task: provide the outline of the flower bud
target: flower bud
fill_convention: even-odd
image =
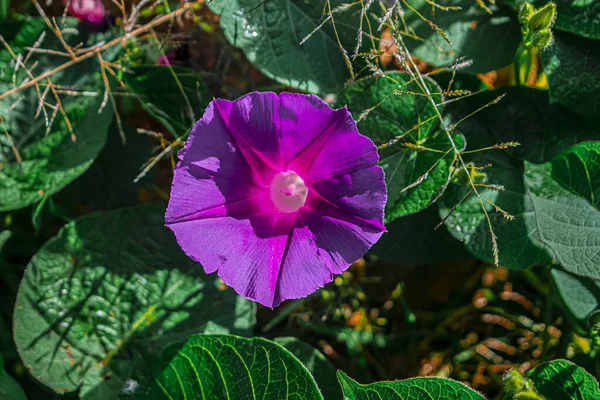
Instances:
[[[529,29],[533,31],[538,31],[548,29],[552,27],[556,13],[556,3],[549,2],[540,9],[535,12],[530,18],[528,24]]]
[[[519,21],[523,24],[527,23],[534,12],[534,9],[531,3],[525,2],[521,7],[519,14]]]
[[[80,20],[89,22],[97,24],[103,21],[106,11],[103,5],[101,0],[65,0],[65,2],[68,6],[68,11],[74,16]]]
[[[533,46],[540,50],[544,49],[550,45],[552,41],[553,36],[551,31],[549,29],[545,29],[534,33],[532,42]]]

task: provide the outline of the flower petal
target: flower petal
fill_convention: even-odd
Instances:
[[[178,154],[180,161],[175,170],[170,199],[165,218],[167,224],[191,218],[198,213],[257,195],[265,190],[254,184],[253,173],[229,133],[222,119],[214,109],[214,103],[210,103],[202,119],[196,123],[190,134],[185,146]]]
[[[374,226],[378,226],[380,229],[385,230],[383,223],[384,217],[384,209],[387,198],[387,191],[384,179],[384,173],[381,167],[377,166],[370,166],[372,167],[362,169],[346,174],[336,176],[319,182],[313,183],[313,188],[320,197],[333,205],[337,206],[340,210],[335,212],[338,216],[341,212],[351,216],[358,217]],[[324,210],[323,205],[315,205],[313,200],[312,207],[318,210]]]
[[[318,138],[328,130],[344,112],[343,110],[332,110],[328,104],[318,97],[313,95],[296,94],[284,92],[279,95],[280,104],[279,112],[281,127],[281,138],[280,151],[283,163],[287,166]],[[295,172],[301,173],[304,171],[297,171]]]
[[[307,146],[290,165],[290,169],[306,171],[304,179],[310,182],[316,182],[351,173],[355,171],[375,165],[379,158],[376,146],[369,138],[360,134],[357,129],[356,124],[351,115],[346,109],[342,108],[336,112],[334,121],[327,129]]]
[[[232,102],[220,99],[213,101],[219,113],[225,121],[227,127],[234,140],[249,164],[258,176],[267,180],[273,176],[269,171],[278,171],[280,166],[279,145],[279,100],[277,94],[270,92],[261,93],[252,92]]]

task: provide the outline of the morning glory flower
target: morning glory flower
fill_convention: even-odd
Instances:
[[[68,9],[71,14],[82,21],[86,21],[97,24],[103,21],[106,12],[101,0],[65,0],[66,4],[68,4]]]
[[[387,193],[382,169],[376,165],[378,158],[377,148],[371,140],[359,133],[355,122],[346,108],[333,110],[317,96],[290,93],[254,92],[233,101],[218,99],[211,102],[200,120],[194,126],[183,149],[178,153],[179,161],[175,169],[170,198],[165,218],[166,224],[174,233],[180,246],[189,257],[202,264],[206,273],[218,272],[223,281],[241,295],[269,307],[275,307],[285,300],[304,297],[326,284],[364,254],[384,233],[383,216]]]

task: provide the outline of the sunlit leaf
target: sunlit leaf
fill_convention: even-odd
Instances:
[[[121,389],[130,371],[140,368],[138,359],[145,354],[159,354],[166,345],[184,340],[191,334],[201,332],[229,332],[248,333],[254,323],[255,305],[225,288],[217,277],[204,275],[201,267],[183,254],[169,230],[164,225],[164,209],[159,206],[145,206],[115,211],[90,214],[67,225],[34,256],[26,269],[18,295],[14,318],[14,336],[22,358],[34,377],[58,392],[72,391],[83,385],[80,395],[98,399],[98,392],[113,392]]]
[[[154,375],[152,385],[148,391],[136,391],[135,398],[145,399],[150,398],[190,399],[262,399],[266,400],[293,399],[323,399],[313,378],[299,360],[283,347],[271,341],[257,337],[248,339],[229,335],[198,335],[190,337],[185,345],[174,353],[169,355],[164,366],[157,365],[158,369]]]

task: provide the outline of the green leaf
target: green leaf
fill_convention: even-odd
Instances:
[[[538,165],[525,163],[525,182],[531,197],[537,220],[537,224],[541,241],[552,249],[561,265],[568,271],[579,275],[588,276],[596,279],[600,278],[600,232],[596,227],[600,222],[600,192],[600,171],[598,167],[600,160],[600,142],[584,142],[572,147],[544,164]]]
[[[4,368],[2,356],[0,354],[0,397],[4,400],[27,400],[27,397],[25,393],[18,383],[16,382],[14,378],[7,373]]]
[[[73,131],[60,112],[52,121],[52,110],[48,109],[46,115],[42,113],[35,119],[39,102],[35,88],[28,88],[0,100],[0,109],[4,122],[0,124],[2,135],[0,145],[0,211],[13,210],[27,206],[54,194],[88,169],[104,145],[112,116],[112,109],[109,105],[99,114],[102,97],[60,95],[62,105]],[[64,86],[74,86],[79,90],[101,91],[103,87],[97,60],[87,60],[73,66],[68,72],[62,72],[53,76],[54,82]],[[10,45],[14,52],[19,53],[36,41],[42,32],[45,24],[41,18],[27,19],[17,28],[11,24],[9,36],[14,37]],[[14,69],[14,62],[9,52],[3,49],[0,53],[0,94],[13,88],[15,84],[12,80]],[[43,53],[40,57],[34,55],[29,63],[38,62],[40,70],[48,70],[57,66],[59,61]],[[81,28],[83,33],[75,38],[89,46],[96,35],[85,33],[85,26],[78,26],[76,20],[68,18],[66,26]],[[52,49],[57,45],[51,34],[43,46]],[[27,76],[21,68],[14,82],[22,82]],[[55,103],[51,92],[46,97],[46,102]],[[40,93],[46,88],[41,84]],[[50,127],[46,128],[46,117]],[[67,41],[74,41],[69,36]]]
[[[397,138],[399,142],[386,147],[380,151],[380,164],[385,172],[385,178],[388,189],[388,201],[386,207],[386,221],[423,210],[438,199],[444,190],[450,177],[450,168],[454,160],[455,154],[445,133],[434,131],[438,123],[436,111],[427,98],[420,95],[420,89],[407,72],[392,72],[383,77],[370,77],[356,81],[339,95],[337,101],[338,106],[346,105],[358,122],[359,131],[369,137],[379,146],[383,145]],[[426,83],[436,102],[441,102],[441,90],[435,82],[426,78]],[[454,134],[453,139],[460,151],[464,146],[464,140],[460,134]],[[428,149],[420,150],[403,146],[403,144],[419,145]],[[395,95],[395,90],[403,94]]]
[[[568,33],[555,32],[554,36],[555,40],[554,44],[545,51],[541,53],[546,74],[547,73],[551,103],[562,103],[572,110],[582,115],[591,117],[597,115],[600,111],[600,99],[598,95],[600,88],[600,46],[598,41],[584,38]],[[597,18],[600,24],[600,17]]]
[[[325,399],[342,399],[342,393],[336,378],[336,371],[333,366],[321,352],[309,344],[297,339],[293,337],[280,337],[275,339],[275,343],[284,347],[300,360],[312,375],[315,380]]]
[[[14,319],[15,341],[24,362],[34,377],[59,392],[73,391],[82,385],[81,396],[95,398],[97,392],[119,390],[129,371],[143,367],[138,355],[159,354],[166,345],[182,341],[191,334],[200,332],[249,333],[255,322],[255,304],[222,287],[222,282],[213,275],[204,275],[201,266],[191,260],[181,251],[171,233],[164,225],[164,207],[154,205],[91,214],[66,225],[57,236],[42,247],[27,266],[17,297]]]
[[[588,319],[593,312],[599,308],[600,298],[600,282],[584,277],[573,275],[558,268],[553,268],[551,273],[560,298],[569,314],[584,328],[588,328]]]
[[[505,7],[491,5],[491,15],[474,1],[467,4],[462,0],[443,0],[435,2],[441,6],[462,7],[462,10],[441,10],[422,0],[419,13],[425,18],[432,22],[446,34],[447,40],[433,29],[428,22],[422,19],[409,9],[405,9],[407,22],[415,31],[416,35],[424,40],[411,39],[407,34],[406,43],[414,55],[436,66],[444,66],[463,56],[473,61],[472,66],[464,70],[470,73],[481,73],[495,70],[505,66],[511,64],[521,39],[519,24],[513,12]]]
[[[0,22],[7,18],[9,9],[9,0],[0,0]]]
[[[0,211],[14,210],[38,202],[45,196],[50,196],[57,192],[88,169],[104,145],[107,135],[108,128],[112,119],[112,109],[108,106],[99,114],[100,99],[92,98],[84,98],[77,101],[70,101],[64,107],[76,136],[76,140],[72,140],[71,133],[64,120],[55,122],[55,126],[48,135],[41,138],[37,141],[24,146],[18,150],[23,161],[19,162],[13,157],[4,160],[3,166],[0,170]],[[43,135],[38,128],[33,135]]]
[[[548,399],[555,400],[583,400],[596,399],[600,398],[600,390],[597,382],[595,378],[582,368],[566,360],[555,360],[541,364],[525,374],[528,378],[532,379],[538,392]]]
[[[155,373],[150,391],[136,391],[136,398],[205,399],[256,399],[275,400],[291,398],[304,399],[323,399],[313,378],[299,360],[283,347],[271,341],[259,337],[243,338],[230,335],[195,335],[188,339],[185,345],[177,351],[164,367]]]
[[[548,251],[540,240],[538,235],[534,210],[523,181],[523,167],[522,162],[511,157],[502,150],[492,150],[478,155],[472,159],[478,165],[492,165],[485,170],[487,184],[503,185],[504,190],[496,190],[480,187],[478,191],[481,197],[487,199],[512,215],[515,220],[508,220],[489,203],[483,202],[489,215],[493,230],[496,235],[499,252],[499,264],[511,269],[523,269],[535,265],[546,265],[552,262]],[[440,217],[445,218],[456,205],[460,204],[445,221],[448,230],[456,239],[463,241],[468,251],[475,256],[490,263],[494,261],[490,229],[478,197],[471,193],[468,198],[460,203],[471,188],[465,183],[457,181],[451,184],[439,203]]]
[[[211,10],[220,15],[220,24],[229,42],[243,50],[248,59],[266,75],[284,84],[312,93],[327,93],[336,92],[351,77],[340,51],[336,36],[328,21],[300,46],[300,42],[323,22],[324,1],[282,0],[275,2],[267,2],[260,0],[214,0],[209,5]],[[344,47],[351,52],[355,45],[358,27],[357,9],[352,8],[343,14],[334,15],[338,35]],[[340,0],[335,0],[330,2],[332,9],[344,3]]]
[[[463,244],[455,239],[448,231],[445,225],[435,228],[441,221],[437,207],[429,207],[421,212],[396,219],[386,226],[387,230],[369,252],[384,261],[402,265],[411,264],[435,264],[469,257],[464,248]]]
[[[584,118],[560,104],[550,104],[548,92],[524,87],[513,87],[492,91],[487,91],[478,95],[452,103],[447,110],[455,121],[462,119],[500,96],[505,95],[499,103],[483,109],[459,124],[458,128],[466,137],[469,144],[469,150],[504,142],[519,142],[520,146],[499,151],[511,154],[519,159],[537,163],[544,163],[571,146],[584,140],[600,139],[600,129],[594,120]]]
[[[132,68],[133,74],[124,74],[124,80],[132,92],[139,96],[144,108],[152,115],[162,122],[167,129],[177,137],[182,135],[189,131],[194,124],[200,119],[205,108],[212,99],[209,91],[199,73],[189,68],[165,66],[142,66]]]
[[[350,378],[343,371],[338,371],[338,377],[346,400],[394,400],[399,399],[422,400],[486,400],[483,396],[474,390],[459,382],[445,378],[437,377],[421,377],[395,381],[388,381],[378,382],[366,385],[360,384]]]

